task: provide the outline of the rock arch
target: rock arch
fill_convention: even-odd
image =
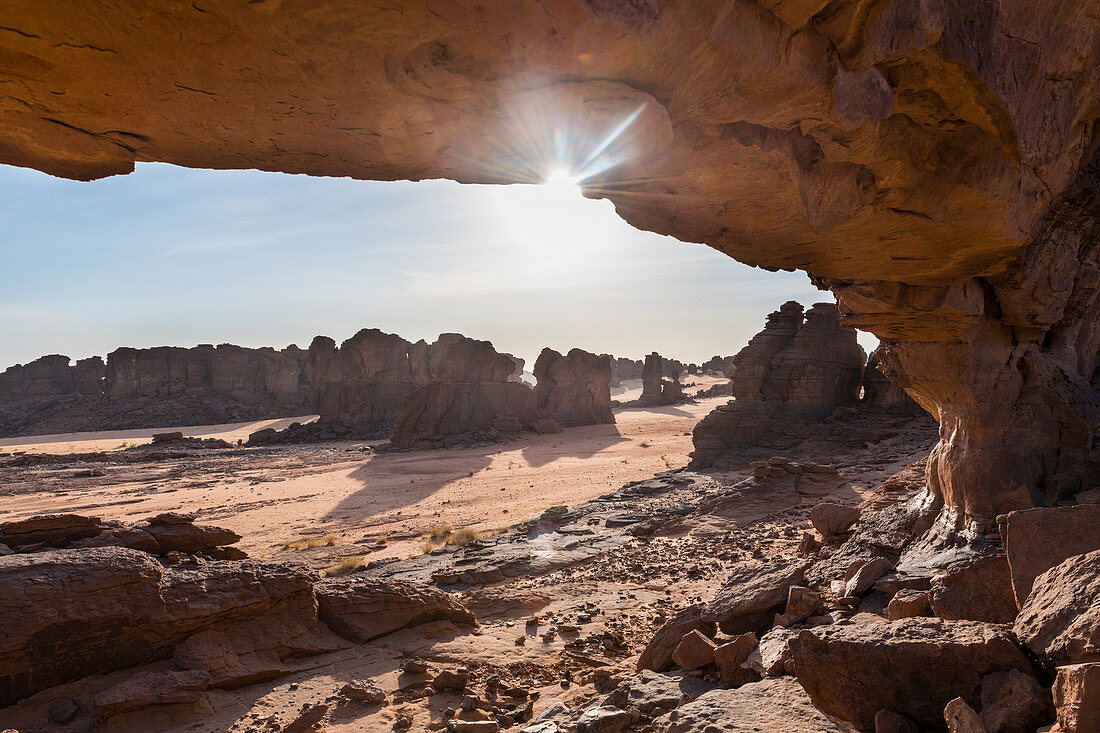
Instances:
[[[541,0],[333,0],[321,6],[307,0],[90,3],[16,0],[6,4],[0,31],[0,161],[80,180],[129,172],[137,160],[207,168],[244,168],[384,180],[444,177],[464,182],[505,183],[539,180],[556,161],[555,134],[566,134],[580,154],[564,162],[583,171],[586,195],[609,198],[632,225],[714,247],[750,265],[806,271],[835,293],[846,320],[883,338],[885,369],[941,421],[941,441],[930,462],[929,485],[946,503],[945,522],[979,532],[1001,511],[1053,501],[1100,483],[1097,308],[1100,297],[1100,164],[1096,121],[1100,116],[1100,2],[1076,0],[1038,9],[1028,0]]]

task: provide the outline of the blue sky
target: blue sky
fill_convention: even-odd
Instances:
[[[708,248],[633,229],[615,216],[609,202],[583,199],[569,186],[470,186],[447,181],[371,182],[244,171],[191,170],[160,164],[140,164],[134,174],[85,183],[62,180],[29,170],[0,166],[0,225],[5,233],[0,255],[0,368],[55,352],[79,358],[120,347],[232,342],[247,346],[307,346],[313,335],[326,334],[340,342],[362,327],[376,327],[416,340],[451,330],[492,341],[498,348],[532,360],[546,344],[562,351],[575,347],[637,358],[652,350],[690,362],[736,352],[762,326],[764,316],[790,298],[807,304],[832,298],[813,288],[803,273],[771,273],[747,267]],[[865,349],[876,340],[863,336]]]

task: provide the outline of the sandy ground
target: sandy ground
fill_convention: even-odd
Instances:
[[[578,504],[687,462],[693,425],[726,398],[713,398],[682,406],[616,409],[617,424],[571,428],[558,435],[528,435],[508,444],[445,450],[371,453],[367,443],[345,442],[251,450],[229,457],[210,450],[208,458],[143,465],[105,465],[105,477],[76,477],[71,464],[63,471],[27,467],[0,506],[0,522],[46,513],[73,511],[131,523],[163,511],[197,512],[201,522],[224,526],[244,536],[239,546],[254,556],[269,557],[285,553],[288,541],[335,536],[331,544],[294,553],[318,566],[352,556],[379,558],[420,553],[432,527],[472,528],[480,532],[498,530],[537,516],[550,506]],[[150,441],[153,429],[0,440],[0,452],[69,453],[114,450]],[[179,429],[189,436],[221,438],[233,442],[268,424],[279,427],[301,417],[281,420]],[[689,394],[724,380],[711,377],[685,378]],[[640,395],[640,381],[617,390],[614,399],[626,402]]]

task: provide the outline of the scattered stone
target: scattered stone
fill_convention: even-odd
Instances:
[[[306,704],[301,708],[297,717],[287,725],[283,727],[281,733],[305,733],[316,728],[321,722],[328,712],[328,706],[324,704]]]
[[[437,692],[451,692],[465,690],[468,680],[468,672],[461,668],[454,671],[444,670],[438,673],[432,681],[431,685]]]
[[[387,700],[387,695],[382,689],[370,682],[359,680],[355,680],[344,685],[339,691],[339,695],[347,700],[364,705],[384,705]]]

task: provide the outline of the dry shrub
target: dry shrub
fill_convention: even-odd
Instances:
[[[323,569],[322,574],[328,577],[338,576],[349,573],[364,565],[364,557],[359,555],[345,557],[339,562]]]

